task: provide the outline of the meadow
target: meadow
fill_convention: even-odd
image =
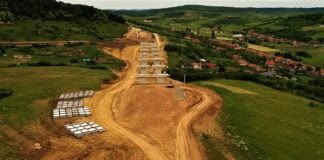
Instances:
[[[303,61],[304,63],[314,65],[323,68],[324,66],[324,47],[315,47],[310,45],[302,46],[294,46],[289,44],[283,43],[281,44],[270,44],[274,46],[274,47],[282,52],[289,52],[294,53],[298,51],[305,51],[309,53],[312,57],[308,58],[299,56]]]
[[[34,47],[23,47],[5,48],[1,54],[0,52],[0,67],[17,66],[22,66],[38,64],[38,63],[43,62],[47,63],[51,65],[68,66],[91,67],[95,66],[98,68],[106,68],[114,70],[118,70],[123,66],[123,62],[112,57],[112,56],[108,55],[101,50],[95,45],[84,45],[80,45],[70,46],[62,46],[58,47],[56,46]],[[84,60],[92,60],[90,62]]]
[[[203,136],[204,144],[206,144],[209,158],[215,157],[219,157],[219,145],[227,147],[239,159],[294,159],[298,160],[313,159],[323,159],[324,157],[324,127],[324,105],[317,102],[313,102],[318,105],[315,107],[309,107],[311,100],[307,99],[287,93],[278,91],[264,86],[249,82],[230,80],[214,80],[214,82],[224,85],[241,88],[257,94],[241,94],[232,92],[226,88],[217,86],[204,82],[197,82],[202,86],[210,88],[222,96],[224,100],[224,105],[215,121],[225,130],[227,137],[234,140],[234,145],[229,145],[228,142],[221,142],[213,139],[211,135]]]
[[[115,75],[109,70],[94,70],[78,67],[63,67],[22,67],[0,68],[0,80],[1,88],[9,89],[13,91],[13,95],[0,99],[0,126],[8,126],[16,130],[20,135],[29,134],[24,132],[24,128],[30,123],[36,121],[41,121],[45,119],[49,119],[56,100],[61,93],[78,90],[92,89],[94,90],[99,89],[100,84],[109,79],[114,79]],[[17,159],[17,149],[6,143],[11,143],[7,138],[7,137],[1,130],[0,133],[0,157],[13,157],[13,159]]]
[[[277,52],[280,50],[271,48],[265,46],[253,44],[251,44],[249,42],[248,47],[248,48],[264,52]]]

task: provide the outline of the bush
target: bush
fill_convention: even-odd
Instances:
[[[112,80],[116,79],[117,77],[117,75],[113,74],[114,75],[107,78],[102,79],[102,82],[106,84],[111,84]]]
[[[288,53],[284,53],[283,56],[284,58],[288,58],[296,61],[300,61],[298,62],[302,61],[302,59],[295,56],[291,53],[287,52]]]
[[[78,63],[80,62],[76,59],[72,58],[71,60],[70,58],[70,63]]]
[[[27,63],[27,66],[39,67],[38,66],[40,67],[45,66],[66,66],[66,64],[64,62],[54,63],[47,61],[42,60],[40,61],[31,63]]]
[[[69,42],[63,45],[66,47],[74,47],[84,45],[84,42],[79,42],[71,43],[73,42]]]
[[[42,44],[34,43],[33,42],[32,47],[37,48],[45,48],[51,45],[47,44],[49,43]]]
[[[310,58],[312,57],[308,52],[302,51],[297,51],[295,54],[299,56]]]
[[[5,98],[3,97],[7,97],[11,95],[12,95],[13,91],[8,89],[0,89],[0,99]]]
[[[91,64],[93,65],[87,65],[86,67],[90,69],[104,70],[108,70],[108,68],[104,66],[96,64]]]

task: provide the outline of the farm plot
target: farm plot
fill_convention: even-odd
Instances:
[[[252,44],[248,44],[248,48],[253,49],[258,51],[267,52],[276,52],[280,51],[280,50],[267,47],[259,45]]]

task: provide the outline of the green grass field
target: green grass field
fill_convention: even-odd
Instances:
[[[107,70],[93,70],[77,67],[16,67],[12,68],[0,68],[0,80],[1,88],[5,88],[13,90],[13,95],[0,99],[0,126],[7,125],[13,128],[22,134],[29,134],[24,132],[24,127],[33,121],[47,119],[51,117],[51,111],[55,104],[54,102],[61,93],[81,89],[98,89],[104,78],[114,78],[113,73]],[[0,130],[0,157],[12,157],[13,159],[17,159],[17,155],[18,149],[10,147],[6,142],[9,142],[4,133]]]
[[[300,46],[298,47],[288,44],[273,44],[275,48],[276,48],[283,52],[289,52],[294,53],[298,51],[305,51],[312,55],[312,57],[311,58],[299,57],[303,59],[303,62],[307,63],[305,64],[310,64],[321,67],[322,69],[324,66],[324,47],[305,46]]]
[[[216,120],[224,129],[228,136],[235,141],[236,146],[227,147],[240,159],[275,159],[286,160],[290,159],[299,160],[317,160],[324,159],[324,105],[315,102],[321,106],[315,107],[309,107],[310,100],[287,93],[281,92],[264,86],[249,82],[229,80],[215,80],[214,82],[241,88],[250,91],[254,92],[258,95],[242,94],[234,93],[224,88],[217,87],[210,84],[198,83],[213,90],[221,95],[224,100],[224,105],[219,115]],[[219,145],[220,143],[211,139],[207,139],[207,146],[213,145]],[[209,157],[214,157],[220,153],[217,151],[210,151],[209,147],[208,151]],[[217,149],[217,146],[214,146],[210,149]]]
[[[4,67],[17,64],[21,65],[25,65],[28,63],[33,63],[41,61],[45,61],[54,64],[64,64],[70,66],[77,66],[88,67],[87,62],[84,62],[83,59],[97,59],[96,61],[97,65],[103,66],[114,70],[118,70],[123,66],[123,62],[112,57],[112,56],[108,55],[101,50],[95,45],[77,45],[79,46],[68,47],[62,46],[60,47],[50,46],[42,48],[28,47],[9,48],[5,49],[5,53],[0,54],[0,67]],[[23,56],[20,58],[15,56]]]
[[[128,25],[111,22],[88,22],[80,23],[72,22],[50,21],[22,21],[11,24],[0,24],[0,41],[38,41],[61,40],[111,40],[119,37],[123,35],[127,31]]]
[[[1,68],[0,70],[1,80],[0,78],[1,88],[5,88],[13,90],[13,95],[0,100],[0,111],[1,117],[4,121],[3,122],[17,127],[26,123],[30,120],[36,119],[41,117],[43,113],[48,111],[50,104],[44,102],[45,106],[39,106],[37,101],[43,101],[50,102],[63,92],[68,91],[82,89],[97,89],[102,82],[102,79],[112,77],[114,76],[109,70],[94,70],[77,67],[13,67],[11,68]]]
[[[265,46],[253,44],[248,44],[248,48],[249,48],[260,51],[265,52],[277,52],[280,50],[271,48]]]

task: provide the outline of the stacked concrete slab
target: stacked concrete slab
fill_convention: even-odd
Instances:
[[[61,94],[59,98],[60,100],[65,99],[69,99],[82,98],[89,97],[93,96],[95,92],[91,90],[87,90],[85,91],[81,91],[73,92],[62,94]]]
[[[68,131],[69,133],[78,138],[84,137],[84,136],[88,135],[92,135],[100,133],[105,131],[106,129],[103,127],[93,122],[81,122],[83,123],[79,123],[69,124],[65,125],[65,127]]]
[[[70,108],[58,109],[54,109],[53,112],[53,118],[56,119],[61,118],[78,117],[91,116],[91,112],[89,108],[85,107],[78,107],[76,108]]]
[[[53,111],[53,118],[55,119],[62,118],[77,117],[90,116],[91,114],[91,112],[89,108],[84,106],[84,102],[83,98],[90,97],[94,95],[95,93],[94,91],[88,90],[87,91],[83,91],[73,92],[62,94],[60,95],[59,100],[56,107]]]
[[[165,77],[166,79],[169,75],[165,73],[165,69],[168,67],[165,65],[165,59],[163,58],[161,50],[158,44],[154,43],[142,42],[140,45],[140,63],[138,67],[138,72],[137,79],[138,83],[143,84],[150,83],[150,79],[155,79],[155,83],[165,83]]]
[[[57,104],[57,107],[55,107],[60,109],[63,108],[71,108],[78,107],[82,107],[84,106],[84,102],[83,99],[66,99],[62,100],[59,100]]]

